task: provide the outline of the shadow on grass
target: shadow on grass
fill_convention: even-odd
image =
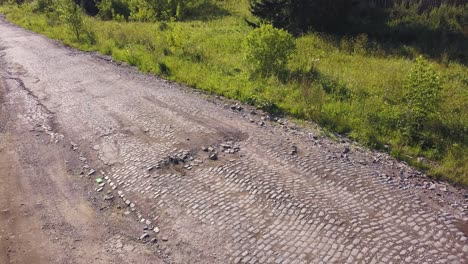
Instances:
[[[223,8],[216,4],[211,2],[204,2],[192,8],[191,8],[187,11],[186,16],[183,21],[207,21],[216,19],[231,15],[231,14],[228,10]]]
[[[456,61],[464,65],[468,65],[468,26],[468,4],[450,5],[443,4],[432,9],[422,9],[417,5],[396,5],[390,8],[364,6],[356,6],[343,17],[323,22],[319,22],[314,26],[318,32],[324,33],[329,36],[336,46],[342,48],[343,39],[346,45],[346,40],[355,39],[360,35],[366,35],[367,47],[382,55],[413,57],[421,54],[444,63],[450,61]],[[302,29],[303,33],[309,31],[310,27]]]
[[[335,33],[336,45],[339,46],[341,41],[345,37],[353,37],[361,34],[365,34],[369,37],[368,48],[370,49],[374,48],[382,50],[387,55],[402,56],[412,58],[418,54],[422,54],[433,59],[443,62],[452,61],[456,61],[466,66],[468,65],[468,32],[465,34],[461,32],[442,30],[436,30],[420,25],[405,24],[392,27],[382,23],[377,23],[373,24],[365,24],[357,25],[345,33]],[[372,43],[376,44],[373,48]]]

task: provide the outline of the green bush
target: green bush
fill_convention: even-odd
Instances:
[[[406,96],[407,108],[406,124],[405,125],[410,134],[409,136],[414,139],[421,134],[428,124],[430,120],[434,118],[439,108],[441,86],[439,74],[434,70],[428,62],[421,57],[419,57],[407,76],[404,86],[407,92]]]
[[[186,33],[179,24],[177,24],[172,27],[171,31],[167,36],[167,41],[172,52],[173,53],[177,53],[175,52],[181,51],[183,52],[187,42],[188,42],[188,37]]]
[[[291,56],[295,49],[295,40],[289,33],[281,29],[277,29],[270,25],[262,25],[262,26],[250,32],[244,42],[244,48],[245,52],[244,59],[249,63],[254,74],[258,74],[262,76],[274,75],[279,76],[285,72],[287,64]]]

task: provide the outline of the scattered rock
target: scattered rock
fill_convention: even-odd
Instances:
[[[345,147],[343,151],[343,154],[346,154],[350,152],[350,148],[349,147]]]
[[[160,232],[160,231],[159,227],[155,227],[153,230],[156,234]]]
[[[146,240],[144,239],[149,238],[149,234],[148,233],[144,233],[140,238],[140,240]]]
[[[213,153],[209,156],[210,160],[217,160],[218,158],[218,156],[216,152]]]
[[[70,142],[72,150],[74,150],[74,151],[78,149],[78,145],[73,142]]]
[[[168,241],[168,237],[164,236],[160,239],[163,239],[161,240],[165,242]]]
[[[291,148],[290,155],[296,155],[297,153],[297,146],[293,145]]]
[[[234,110],[241,111],[244,109],[238,104],[234,105],[232,105],[230,106],[231,110],[232,110],[236,111]]]

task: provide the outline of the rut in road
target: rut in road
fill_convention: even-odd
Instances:
[[[108,189],[112,190],[129,205],[128,210],[150,229],[157,227],[156,231],[146,231],[158,239],[162,251],[173,263],[467,263],[468,247],[466,235],[459,224],[466,215],[462,212],[455,216],[431,205],[412,188],[400,188],[375,168],[355,162],[347,155],[334,159],[329,147],[313,137],[305,129],[297,130],[278,124],[265,123],[255,116],[212,103],[188,89],[154,77],[142,75],[127,67],[121,67],[92,55],[64,48],[47,39],[0,21],[0,45],[4,47],[6,67],[10,77],[21,78],[24,84],[53,115],[60,131],[77,144],[98,169],[95,175],[105,177]]]

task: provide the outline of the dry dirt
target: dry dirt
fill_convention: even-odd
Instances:
[[[89,182],[79,175],[81,164],[78,154],[63,144],[50,144],[50,137],[29,128],[21,119],[27,108],[25,100],[29,99],[26,93],[22,96],[8,96],[4,80],[0,80],[0,98],[2,102],[0,117],[0,263],[37,263],[41,264],[58,263],[163,263],[154,247],[140,243],[135,236],[138,231],[133,220],[119,212],[117,204],[101,202],[94,194]],[[38,115],[43,107],[36,107]]]
[[[272,118],[258,110],[137,72],[132,68],[112,62],[109,58],[64,47],[53,41],[10,24],[0,19],[0,263],[333,263],[468,263],[467,227],[467,190],[429,179],[423,174],[381,153],[370,151],[342,137],[335,141],[325,137],[311,124],[299,126],[285,119]]]

